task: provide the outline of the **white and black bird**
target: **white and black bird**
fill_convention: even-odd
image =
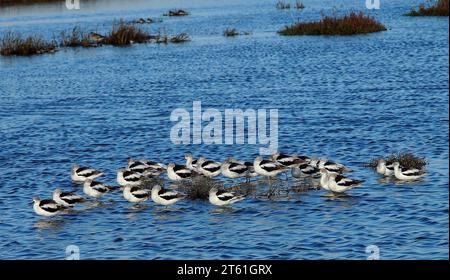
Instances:
[[[170,163],[168,166],[167,171],[167,175],[170,180],[175,181],[180,181],[192,178],[195,174],[195,171],[192,170],[183,165],[178,165],[174,163]]]
[[[99,198],[106,194],[107,193],[113,191],[117,189],[117,187],[113,186],[109,186],[99,182],[88,179],[84,182],[83,187],[83,192],[87,195],[94,198]]]
[[[128,167],[127,169],[141,173],[147,175],[145,176],[150,176],[155,177],[166,171],[167,167],[166,165],[152,161],[147,160],[143,159],[137,160],[129,157],[128,162]]]
[[[205,176],[211,178],[211,177],[215,177],[221,174],[221,163],[205,159],[204,157],[200,157],[197,162],[197,167],[199,172]]]
[[[198,172],[197,165],[198,159],[194,159],[191,153],[186,153],[185,156],[186,163],[186,167],[197,172]]]
[[[151,195],[151,190],[145,189],[141,187],[137,186],[132,186],[128,185],[123,188],[123,197],[128,201],[132,203],[140,203],[146,201]]]
[[[187,196],[183,194],[172,190],[167,190],[163,188],[159,185],[154,185],[151,191],[151,197],[154,202],[158,204],[166,206],[171,205],[186,197]]]
[[[361,185],[364,181],[365,180],[361,180],[351,179],[346,177],[340,174],[334,173],[330,173],[328,176],[328,183],[329,191],[333,192],[334,193],[343,193],[357,186]]]
[[[94,180],[94,179],[104,175],[104,173],[100,171],[93,168],[88,167],[84,167],[77,165],[73,165],[71,169],[71,177],[74,182],[78,182],[81,183],[88,179]]]
[[[67,207],[57,203],[57,202],[51,199],[39,200],[41,199],[37,196],[33,198],[33,209],[35,213],[42,216],[46,216],[48,217],[62,214],[67,208]]]
[[[274,177],[283,172],[286,170],[283,166],[272,160],[263,160],[261,156],[257,156],[253,163],[254,168],[256,173],[257,173],[262,176],[269,177],[269,178]]]
[[[377,173],[381,174],[385,176],[393,176],[394,174],[394,168],[393,164],[389,164],[389,166],[384,159],[379,159],[378,162],[376,169]]]
[[[316,177],[320,175],[320,169],[316,167],[310,165],[306,163],[304,163],[294,167],[291,169],[291,173],[294,178],[314,177]]]
[[[330,191],[329,184],[329,178],[330,172],[324,168],[321,168],[319,172],[321,176],[320,179],[320,187],[328,191]]]
[[[292,168],[304,163],[305,163],[305,160],[304,160],[299,157],[295,155],[290,155],[284,154],[277,152],[275,152],[270,158],[283,166],[287,168]]]
[[[232,192],[228,192],[224,190],[219,190],[218,188],[214,187],[210,189],[209,194],[209,200],[211,204],[218,206],[224,206],[229,205],[242,200],[246,197],[241,195],[236,195]]]
[[[223,176],[232,179],[247,177],[249,171],[248,166],[241,162],[236,161],[233,157],[230,157],[225,160],[221,166],[221,172]]]
[[[140,172],[127,169],[119,169],[117,172],[117,176],[116,180],[119,185],[123,186],[127,185],[136,186],[141,184],[145,178],[145,176],[141,173]]]
[[[58,188],[54,190],[53,195],[53,200],[57,202],[57,203],[66,207],[72,207],[77,203],[81,203],[85,201],[83,197],[78,195],[73,192],[63,192]]]
[[[417,180],[421,178],[427,174],[423,171],[418,169],[406,169],[401,167],[399,162],[394,162],[393,164],[394,170],[394,174],[397,179],[404,181],[410,181]]]
[[[310,165],[320,169],[324,168],[331,172],[343,173],[345,172],[349,172],[353,171],[342,164],[331,161],[327,159],[311,159],[309,162]]]

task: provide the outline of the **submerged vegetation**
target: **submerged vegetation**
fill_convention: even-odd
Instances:
[[[449,16],[449,0],[437,0],[431,5],[427,7],[425,4],[421,4],[418,9],[419,10],[413,9],[405,15],[410,16]]]
[[[310,22],[298,22],[279,31],[279,34],[288,36],[291,35],[350,35],[363,34],[375,32],[385,31],[386,27],[375,19],[360,12],[351,12],[351,13],[342,17],[332,16],[325,16],[320,21]]]
[[[377,167],[379,159],[383,159],[385,160],[387,165],[389,165],[395,162],[399,162],[401,166],[407,169],[422,169],[426,166],[427,162],[426,159],[415,155],[411,153],[395,153],[385,157],[379,157],[375,158],[364,164],[365,167],[367,167],[375,169]]]
[[[249,35],[252,33],[248,32],[240,32],[235,28],[226,28],[223,33],[224,36],[227,37],[232,37],[240,35]]]
[[[52,53],[56,51],[56,46],[55,42],[51,41],[46,41],[42,38],[37,36],[29,36],[24,38],[21,34],[11,32],[7,32],[0,41],[0,54],[6,56],[16,55],[21,56],[28,56],[38,54],[48,53]]]

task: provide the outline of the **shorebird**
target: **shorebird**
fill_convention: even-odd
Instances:
[[[312,159],[309,164],[320,169],[324,168],[331,172],[343,173],[346,172],[351,172],[352,170],[343,165],[339,163],[334,162],[327,159]]]
[[[68,207],[59,204],[55,201],[51,199],[39,200],[41,199],[37,196],[33,198],[33,208],[36,214],[43,216],[47,216],[48,217],[58,215],[64,212],[67,208]]]
[[[318,172],[321,174],[320,181],[320,187],[328,191],[330,191],[329,184],[329,178],[330,172],[328,171],[324,168],[323,168]]]
[[[262,176],[268,177],[269,179],[276,176],[280,173],[285,171],[285,168],[276,162],[271,160],[263,160],[261,156],[257,156],[253,164],[256,173],[257,173]]]
[[[57,203],[66,207],[73,207],[76,203],[80,203],[85,201],[86,200],[82,197],[78,195],[73,192],[63,192],[58,188],[54,190],[53,195],[53,200]]]
[[[197,167],[200,172],[205,176],[210,178],[213,177],[220,175],[221,171],[221,163],[208,160],[203,157],[200,157],[197,162]]]
[[[305,160],[301,159],[297,156],[296,155],[292,155],[282,154],[278,152],[274,152],[276,153],[272,154],[271,159],[277,162],[283,166],[287,168],[292,168],[304,163],[305,163]]]
[[[418,169],[407,169],[401,168],[399,162],[394,162],[393,164],[394,170],[394,174],[397,179],[407,181],[417,180],[426,175],[427,174],[423,171]]]
[[[318,175],[320,175],[319,170],[319,169],[306,163],[304,163],[297,166],[296,166],[291,169],[291,173],[294,178],[314,177],[315,177]]]
[[[377,173],[387,176],[393,176],[394,174],[394,168],[393,164],[387,165],[385,160],[383,159],[379,159],[378,162],[376,169]]]
[[[151,195],[151,191],[147,189],[140,188],[142,187],[126,185],[123,189],[123,197],[128,201],[134,203],[138,203],[146,201],[150,196]]]
[[[193,174],[194,176],[194,171],[190,170],[186,166],[182,165],[177,165],[171,162],[168,166],[167,171],[167,175],[170,180],[175,181],[179,181],[192,178]]]
[[[96,43],[100,43],[104,41],[105,40],[105,36],[102,35],[94,32],[90,32],[89,35],[89,39],[95,41]]]
[[[73,165],[71,169],[71,177],[74,182],[83,182],[88,179],[94,180],[94,179],[104,175],[104,173],[95,169],[87,167],[82,167],[78,165]]]
[[[227,192],[223,190],[218,190],[218,188],[214,187],[210,189],[209,194],[209,200],[211,204],[218,206],[224,206],[229,205],[242,200],[246,198],[245,197],[241,195],[236,195],[232,192]]]
[[[167,167],[166,165],[152,161],[146,160],[145,159],[137,160],[129,157],[128,162],[128,169],[142,173],[150,174],[155,176],[155,175],[159,176],[159,174],[166,171]]]
[[[238,162],[232,157],[228,157],[223,163],[221,167],[221,169],[222,175],[228,178],[234,179],[243,177],[247,177],[248,171],[249,173],[248,166],[243,163],[239,162]]]
[[[197,166],[197,162],[198,160],[193,158],[192,154],[190,153],[186,153],[185,155],[186,163],[186,167],[190,169],[198,172]]]
[[[83,192],[87,195],[91,197],[98,198],[102,196],[111,191],[116,189],[116,187],[110,186],[105,185],[105,184],[88,179],[84,182],[83,187]]]
[[[167,190],[163,188],[159,185],[154,185],[151,191],[151,197],[154,202],[161,205],[167,206],[173,204],[182,199],[186,196],[185,195],[177,192],[175,191]]]
[[[335,173],[330,173],[328,176],[328,186],[330,191],[334,193],[343,193],[348,190],[360,185],[365,181],[361,180],[351,179],[339,174]]]
[[[144,178],[143,174],[136,171],[129,170],[125,169],[119,169],[117,173],[117,177],[116,179],[118,184],[121,186],[129,185],[134,186],[140,185],[144,179]]]

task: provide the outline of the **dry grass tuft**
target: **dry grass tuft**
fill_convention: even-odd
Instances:
[[[423,3],[419,6],[418,10],[414,9],[413,9],[405,15],[410,16],[449,16],[449,0],[437,0],[439,1],[435,1],[432,5],[427,7]]]
[[[352,12],[351,13],[342,17],[328,16],[323,17],[320,21],[312,22],[298,22],[279,31],[279,34],[288,36],[293,35],[350,35],[363,34],[382,31],[386,31],[386,27],[373,18],[362,13]]]
[[[45,41],[42,37],[34,36],[29,36],[25,38],[20,34],[11,32],[7,32],[0,41],[0,54],[4,56],[10,56],[14,55],[21,56],[29,56],[39,54],[48,53],[52,53],[56,51],[56,43],[52,41],[51,42]]]

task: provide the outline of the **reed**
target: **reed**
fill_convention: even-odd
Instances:
[[[233,37],[239,35],[239,33],[236,28],[228,28],[224,30],[223,35],[226,37]]]
[[[295,8],[298,9],[304,9],[305,7],[305,5],[300,1],[296,1]]]
[[[42,37],[34,36],[23,37],[19,33],[8,32],[0,39],[0,54],[4,56],[10,56],[14,55],[21,56],[29,56],[39,54],[48,53],[52,53],[56,51],[56,46],[55,42],[51,41],[45,41]]]
[[[151,38],[150,34],[148,32],[144,31],[135,25],[131,23],[127,23],[122,20],[113,23],[113,27],[109,34],[105,37],[104,42],[106,44],[116,46],[125,46],[129,45],[133,43],[144,43],[148,42]]]
[[[90,34],[86,32],[82,31],[80,27],[75,27],[68,33],[67,33],[63,31],[60,35],[60,40],[61,38],[59,45],[62,47],[94,47],[98,46],[98,41],[94,40]]]
[[[352,12],[342,17],[332,16],[325,16],[320,21],[310,22],[298,22],[290,26],[287,26],[278,32],[279,34],[288,36],[295,35],[353,35],[384,31],[387,30],[385,26],[373,18],[365,15],[361,12]]]
[[[185,42],[190,41],[189,35],[186,33],[181,33],[179,34],[174,36],[170,38],[170,42],[173,43],[181,43]]]
[[[282,0],[279,0],[276,4],[276,8],[281,10],[284,9],[290,9],[291,7],[290,3],[288,3]]]
[[[425,4],[421,4],[416,11],[414,8],[409,12],[404,15],[411,16],[449,16],[449,0],[436,0],[432,5],[427,7]]]

